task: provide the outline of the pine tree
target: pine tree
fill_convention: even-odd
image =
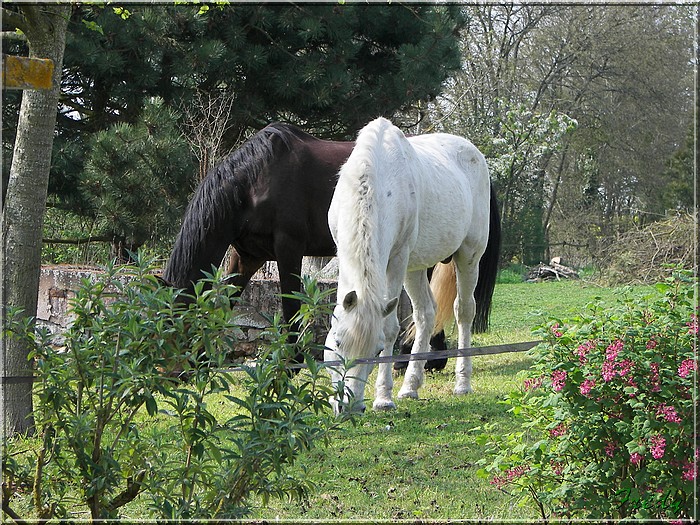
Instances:
[[[176,232],[191,190],[190,181],[195,168],[187,143],[176,127],[176,119],[172,111],[165,107],[161,99],[154,99],[147,102],[138,121],[134,124],[118,123],[94,136],[91,145],[91,153],[81,178],[81,187],[97,218],[97,230],[94,234],[112,239],[114,257],[123,260],[127,258],[126,249],[134,251],[148,241],[155,243],[161,238],[167,238]]]

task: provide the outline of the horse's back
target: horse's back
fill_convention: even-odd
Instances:
[[[469,140],[454,135],[439,133],[406,138],[402,131],[385,119],[379,118],[371,122],[360,131],[352,154],[341,170],[339,183],[334,196],[329,219],[335,236],[346,234],[354,238],[362,237],[356,229],[357,217],[365,217],[376,231],[375,238],[380,251],[386,256],[408,247],[409,251],[409,268],[414,269],[430,266],[453,255],[465,242],[474,245],[478,249],[486,244],[488,230],[489,176],[484,157]],[[360,209],[357,205],[370,200],[355,192],[366,193],[366,188],[371,188],[377,201],[370,220],[367,215],[373,208]],[[336,237],[341,251],[343,242]],[[344,229],[338,221],[347,223]]]
[[[337,172],[352,150],[353,143],[321,140],[289,125],[277,125],[270,132],[282,140],[285,146],[276,148],[276,157],[260,175],[245,222],[246,238],[254,237],[257,241],[264,240],[267,244],[268,257],[284,243],[297,247],[293,251],[303,250],[304,255],[328,256],[335,254],[335,245],[328,229],[327,213],[335,186]]]
[[[409,264],[412,269],[430,265],[436,261],[449,257],[464,243],[472,244],[478,249],[486,244],[488,233],[489,173],[484,157],[478,149],[467,139],[454,135],[439,133],[412,137],[408,140],[415,152],[413,164],[419,190],[417,219],[419,227],[416,241]]]

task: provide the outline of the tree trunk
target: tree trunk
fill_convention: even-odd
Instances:
[[[35,317],[36,311],[41,260],[41,245],[43,221],[47,192],[53,139],[59,98],[61,73],[68,21],[71,13],[71,5],[20,5],[19,27],[28,38],[31,58],[48,58],[54,61],[53,86],[48,90],[27,90],[23,93],[2,225],[3,257],[2,269],[3,319],[6,319],[8,306],[21,309],[24,315]],[[9,382],[2,380],[2,421],[3,435],[8,436],[18,432],[29,432],[33,430],[31,382]],[[29,348],[26,344],[3,336],[2,378],[32,375],[33,368],[28,359]]]

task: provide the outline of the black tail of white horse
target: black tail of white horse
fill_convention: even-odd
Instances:
[[[493,185],[491,185],[490,198],[490,216],[489,235],[485,251],[480,260],[478,279],[474,295],[476,303],[476,313],[472,328],[472,333],[483,333],[487,331],[492,299],[496,281],[500,253],[501,233],[500,213]],[[430,282],[431,290],[436,302],[436,314],[433,335],[442,331],[447,323],[454,318],[454,304],[456,296],[456,277],[454,263],[452,261],[446,264],[439,263],[434,269]],[[409,336],[412,340],[414,326],[409,329]]]
[[[479,275],[474,295],[476,303],[476,313],[472,329],[472,333],[483,333],[487,331],[492,299],[497,277],[501,240],[501,230],[500,213],[498,203],[493,185],[490,187],[490,216],[489,235],[486,249],[479,262]]]

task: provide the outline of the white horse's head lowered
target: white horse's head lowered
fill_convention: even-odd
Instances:
[[[411,301],[416,332],[412,354],[427,352],[435,318],[435,299],[428,283],[427,268],[450,257],[455,268],[451,285],[458,289],[450,308],[456,315],[459,348],[470,347],[472,324],[479,306],[487,312],[493,289],[498,258],[499,220],[497,207],[493,206],[487,165],[482,154],[467,140],[453,135],[431,134],[408,138],[386,119],[377,118],[359,131],[354,149],[339,172],[337,185],[328,211],[328,225],[337,247],[338,263],[338,300],[327,342],[326,360],[347,362],[332,373],[334,383],[348,394],[353,394],[358,405],[363,406],[366,381],[373,366],[363,364],[352,366],[354,360],[391,355],[400,327],[394,309],[403,284]],[[379,365],[372,407],[379,410],[396,408],[392,395],[393,380],[390,363]],[[423,379],[424,361],[411,360],[398,398],[416,398]],[[455,394],[470,392],[471,360],[465,357],[456,360]],[[475,294],[481,261],[485,254],[483,275],[488,277],[477,300]],[[346,394],[336,401],[340,407],[350,397]]]
[[[353,365],[354,360],[379,356],[384,349],[383,321],[385,317],[391,314],[397,306],[398,298],[393,299],[382,306],[370,298],[359,296],[355,290],[345,294],[343,300],[336,305],[331,322],[331,327],[326,340],[324,362],[341,361],[341,365],[329,367],[332,383],[344,386],[345,394],[342,399],[337,399],[332,402],[337,413],[349,406],[353,410],[365,411],[364,397],[365,385],[373,367],[370,363]]]

